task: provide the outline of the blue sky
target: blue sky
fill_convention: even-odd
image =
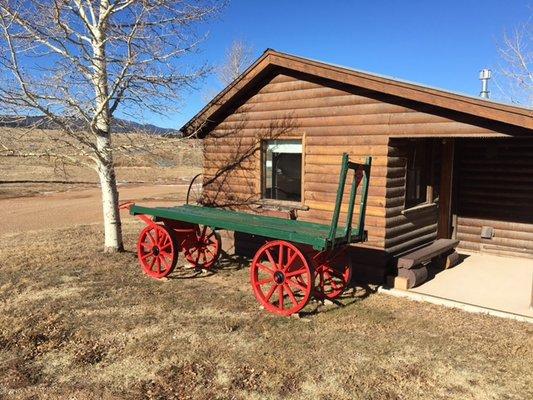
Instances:
[[[222,62],[225,51],[235,39],[245,40],[254,47],[257,57],[267,48],[416,82],[472,95],[479,95],[478,71],[483,67],[498,69],[498,44],[505,30],[510,31],[520,23],[524,23],[533,12],[533,0],[439,0],[411,0],[333,1],[233,0],[220,16],[208,24],[209,36],[197,58],[213,64]],[[149,118],[149,122],[166,127],[179,128],[205,104],[206,94],[220,88],[215,77],[211,77],[201,84],[198,92],[184,94],[184,104],[180,113],[172,115],[169,119]],[[497,88],[492,85],[493,97],[497,97]]]

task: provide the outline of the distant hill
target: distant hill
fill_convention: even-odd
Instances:
[[[151,124],[144,124],[122,119],[114,119],[112,126],[112,132],[121,133],[141,133],[165,136],[181,136],[181,132],[179,130],[159,127]],[[0,127],[25,128],[37,126],[41,129],[58,129],[57,124],[54,123],[47,118],[42,116],[27,116],[23,117],[5,116],[0,116]],[[82,126],[81,122],[72,120],[71,125],[75,126],[77,125]]]

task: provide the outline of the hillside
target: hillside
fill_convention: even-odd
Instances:
[[[154,135],[175,136],[181,136],[181,133],[176,129],[163,128],[152,124],[147,124],[123,119],[115,118],[112,127],[112,132],[117,133],[141,133]],[[0,116],[0,127],[13,128],[25,128],[36,127],[43,129],[53,130],[58,128],[57,124],[51,121],[47,117],[41,116],[25,116],[21,117],[17,116],[5,116]],[[82,125],[81,121],[72,120],[68,123],[74,127],[78,126],[81,127]]]

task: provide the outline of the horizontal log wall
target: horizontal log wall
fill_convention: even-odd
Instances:
[[[481,141],[460,141],[457,147],[457,201],[456,205],[457,221],[457,238],[461,241],[460,246],[466,249],[500,254],[533,257],[533,139],[493,139]],[[481,239],[481,230],[483,226],[494,227],[494,235],[492,239]]]
[[[387,181],[386,222],[386,236],[385,245],[388,252],[392,254],[398,254],[410,249],[418,247],[435,239],[437,234],[438,205],[436,203],[430,204],[428,198],[428,204],[421,208],[410,210],[405,210],[405,175],[407,159],[407,152],[410,146],[414,146],[414,141],[407,139],[398,139],[394,138],[389,141],[389,173]],[[440,171],[440,139],[417,139],[425,141],[427,150],[432,152],[432,165],[427,165],[433,172],[431,180],[434,200],[438,198],[438,187]]]
[[[267,78],[216,121],[205,139],[204,153],[205,159],[206,199],[218,205],[258,212],[263,210],[255,204],[261,199],[260,180],[260,144],[262,140],[281,138],[302,138],[304,145],[303,201],[308,211],[298,210],[298,219],[329,224],[334,204],[342,152],[349,152],[353,159],[363,161],[366,156],[373,155],[373,163],[366,221],[369,237],[368,247],[395,252],[435,238],[437,209],[432,208],[419,213],[413,218],[404,217],[405,159],[400,148],[390,142],[391,138],[459,136],[507,136],[509,132],[491,130],[486,123],[472,124],[464,115],[455,117],[426,105],[417,104],[375,92],[324,81],[293,71]]]

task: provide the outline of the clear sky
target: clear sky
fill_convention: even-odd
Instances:
[[[235,39],[245,40],[254,47],[257,58],[267,48],[336,64],[473,95],[479,95],[480,85],[478,78],[479,69],[486,67],[498,70],[498,44],[506,30],[510,31],[519,24],[526,22],[533,12],[533,0],[360,0],[344,1],[310,0],[306,1],[272,0],[233,0],[220,16],[208,24],[209,36],[197,58],[213,64],[222,62],[225,51]],[[206,104],[206,94],[220,88],[214,76],[201,83],[199,92],[185,94],[182,111],[166,119],[155,117],[147,121],[164,127],[179,128]],[[493,98],[497,97],[497,88],[492,84]]]

